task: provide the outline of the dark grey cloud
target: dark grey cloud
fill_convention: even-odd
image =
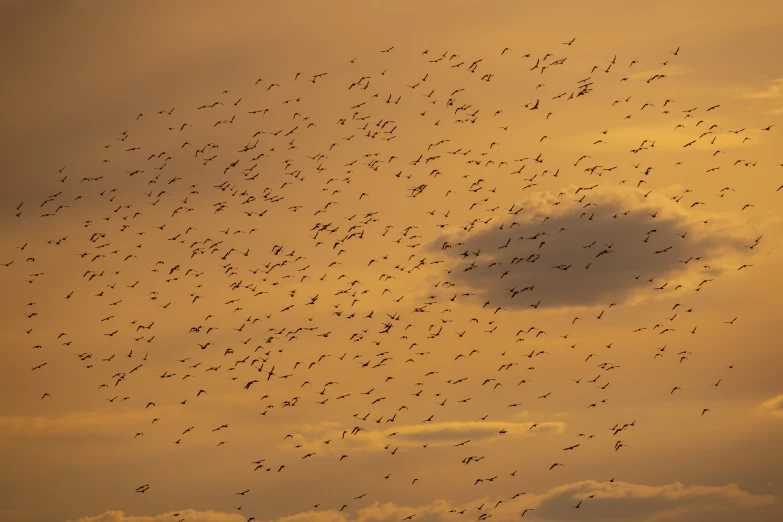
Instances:
[[[481,301],[508,308],[525,308],[540,301],[540,308],[591,305],[612,302],[619,303],[641,292],[649,292],[669,281],[662,292],[672,292],[678,283],[692,287],[696,278],[711,279],[721,273],[728,259],[748,251],[742,246],[753,241],[740,236],[726,222],[689,214],[678,204],[661,199],[647,199],[630,192],[608,191],[590,195],[578,204],[573,196],[554,197],[544,194],[516,205],[525,209],[517,215],[504,214],[496,217],[484,228],[438,237],[428,248],[440,251],[446,242],[452,246],[443,251],[451,258],[451,281],[475,293]],[[528,288],[513,297],[512,289],[521,290]]]

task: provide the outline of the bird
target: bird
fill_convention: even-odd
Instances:
[[[543,454],[553,432],[575,435],[548,470],[578,464],[580,456],[611,449],[594,426],[603,419],[666,400],[661,419],[669,421],[697,387],[709,384],[729,393],[742,384],[716,375],[690,382],[709,369],[701,337],[732,324],[730,332],[745,336],[748,324],[714,308],[731,285],[746,292],[720,309],[761,304],[751,286],[763,280],[774,293],[775,278],[751,279],[775,254],[767,236],[771,221],[754,217],[777,197],[763,182],[778,126],[753,124],[737,102],[704,89],[679,90],[680,47],[651,49],[676,58],[634,57],[632,75],[610,55],[583,62],[599,46],[585,37],[543,35],[541,55],[500,44],[486,56],[470,39],[413,53],[397,40],[372,47],[340,33],[325,14],[317,28],[306,20],[276,19],[263,33],[278,44],[259,43],[265,71],[244,78],[237,72],[259,64],[237,62],[221,47],[210,48],[211,32],[194,32],[210,50],[193,57],[193,71],[178,91],[154,90],[161,76],[143,75],[143,90],[126,81],[85,102],[92,91],[66,89],[60,93],[89,126],[51,127],[59,138],[44,137],[39,113],[16,111],[20,147],[7,153],[9,172],[25,172],[5,182],[12,240],[1,252],[8,336],[15,350],[6,367],[28,369],[14,377],[14,396],[43,424],[65,411],[79,425],[82,411],[103,405],[89,416],[111,439],[113,453],[134,463],[102,478],[106,488],[172,470],[195,481],[231,473],[232,479],[209,482],[216,496],[243,497],[243,514],[271,483],[269,477],[340,482],[352,496],[327,503],[318,487],[296,491],[307,506],[360,510],[404,485],[427,497],[433,471],[452,473],[438,488],[481,488],[480,521],[525,493],[506,498],[506,481],[522,479],[514,454],[483,451],[523,434],[529,451]],[[568,477],[557,473],[545,494],[553,506],[580,508],[593,495],[570,499],[552,494]],[[639,452],[618,435],[648,428],[634,421],[613,426],[614,451]],[[316,56],[301,51],[320,35],[328,35]],[[177,57],[156,56],[168,72],[181,68]],[[437,24],[423,11],[416,15],[430,32],[440,34]],[[51,443],[64,440],[62,421],[52,423]],[[451,464],[490,471],[469,475],[449,471]],[[153,501],[161,492],[146,484],[135,489]],[[162,110],[147,105],[155,97],[175,98]],[[79,472],[86,487],[99,476],[88,467]],[[673,185],[666,169],[691,173]],[[597,323],[567,310],[588,307]],[[608,457],[593,464],[604,471],[618,463]],[[685,430],[707,421],[676,418]],[[724,435],[701,430],[705,445]],[[396,511],[404,522],[419,517],[412,510]],[[63,111],[50,125],[76,118]],[[531,481],[545,469],[527,466]],[[252,20],[257,12],[248,7],[239,17]],[[252,463],[255,480],[243,480]],[[722,127],[736,119],[736,131]]]

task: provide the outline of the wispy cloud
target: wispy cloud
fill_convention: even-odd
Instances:
[[[783,393],[766,401],[760,405],[760,409],[764,412],[770,415],[778,417],[783,417]]]
[[[150,412],[129,411],[117,412],[85,411],[45,416],[0,416],[0,438],[21,437],[35,438],[40,437],[51,437],[56,438],[72,436],[109,436],[118,432],[118,428],[136,426],[142,421],[148,423],[154,415]]]
[[[82,517],[74,520],[70,519],[66,522],[169,522],[183,519],[189,522],[245,522],[245,517],[236,513],[229,513],[207,510],[209,511],[200,511],[189,509],[172,511],[154,515],[131,515],[119,510],[110,510],[95,516]]]
[[[172,405],[146,409],[122,409],[118,408],[114,411],[104,410],[74,411],[59,414],[28,416],[0,416],[0,439],[17,438],[65,439],[72,438],[93,439],[98,438],[107,439],[132,436],[140,426],[148,426],[154,417],[163,418],[170,416],[174,412],[178,413],[178,419],[186,422],[196,417],[192,414],[178,412]]]
[[[569,520],[574,519],[585,520],[634,520],[650,522],[666,519],[692,520],[695,513],[729,509],[749,508],[773,504],[777,501],[776,497],[765,495],[754,495],[742,490],[735,484],[720,486],[686,485],[681,483],[674,483],[656,486],[627,483],[598,482],[589,480],[555,487],[542,496],[536,508],[536,515],[545,520]],[[580,500],[584,502],[583,507],[588,508],[585,513],[575,513],[573,508]]]
[[[783,96],[783,78],[778,78],[766,81],[766,87],[760,90],[754,90],[743,94],[739,97],[747,99],[775,99]]]
[[[485,443],[503,437],[526,436],[544,433],[562,433],[566,425],[562,422],[540,422],[535,424],[531,422],[474,421],[464,422],[436,422],[413,425],[391,426],[384,429],[361,431],[355,435],[345,434],[345,440],[355,450],[380,450],[389,445],[393,447],[419,447],[425,444],[429,446],[450,446],[470,439],[470,444]],[[311,440],[300,435],[293,437],[296,443],[302,444],[303,448],[318,447],[320,452],[325,450],[322,439],[339,439],[343,436],[342,432],[326,428],[318,439]]]

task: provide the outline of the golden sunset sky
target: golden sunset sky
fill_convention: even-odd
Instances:
[[[299,1],[1,1],[0,10],[2,185],[0,189],[0,358],[0,522],[457,522],[529,520],[535,522],[778,522],[783,512],[783,383],[780,312],[783,307],[783,235],[783,4],[776,2]]]

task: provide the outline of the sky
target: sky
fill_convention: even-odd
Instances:
[[[579,2],[449,1],[37,1],[1,0],[0,21],[2,187],[0,191],[0,522],[449,522],[453,521],[614,522],[778,521],[783,507],[783,399],[780,313],[782,298],[783,118],[783,6],[776,2]]]

